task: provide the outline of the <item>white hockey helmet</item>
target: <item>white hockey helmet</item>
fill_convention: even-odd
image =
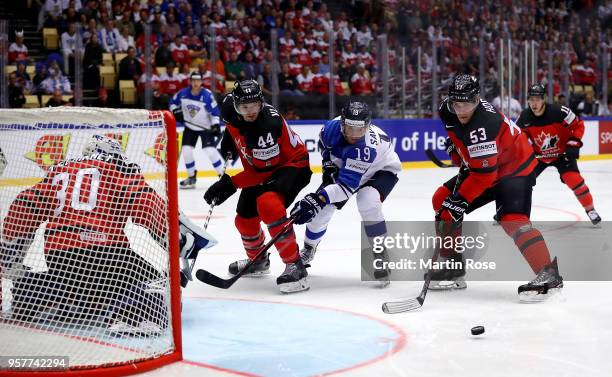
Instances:
[[[102,135],[93,135],[92,137],[85,146],[82,152],[83,156],[88,156],[96,154],[106,154],[119,156],[123,157],[123,154],[121,144],[116,140],[112,138]]]

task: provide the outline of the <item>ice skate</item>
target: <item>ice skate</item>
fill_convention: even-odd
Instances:
[[[310,263],[314,258],[316,251],[316,246],[313,246],[307,243],[304,243],[304,247],[303,248],[299,250],[300,257],[302,261],[302,262],[306,268],[310,267]]]
[[[270,272],[270,266],[269,253],[265,253],[260,256],[256,262],[251,265],[244,275],[246,277],[254,277],[269,274]],[[229,265],[228,270],[230,274],[235,275],[245,267],[249,263],[250,259],[247,258],[233,262]]]
[[[197,170],[196,170],[193,176],[189,176],[189,177],[182,181],[181,181],[179,185],[181,189],[191,189],[195,188],[197,180]]]
[[[526,284],[519,286],[518,289],[519,298],[521,302],[535,302],[542,301],[554,294],[559,292],[563,287],[563,279],[559,274],[556,256],[551,263],[543,268],[533,280]]]
[[[437,269],[432,272],[432,277],[429,289],[432,290],[441,290],[464,289],[467,287],[464,277],[465,277],[465,264],[463,254],[459,253],[456,253],[448,258],[441,258],[436,262],[442,264],[442,268]]]
[[[293,293],[307,290],[310,288],[308,278],[307,279],[308,274],[306,268],[300,258],[295,263],[287,263],[284,271],[277,279],[277,283],[282,294],[283,293]]]
[[[594,209],[590,211],[587,211],[587,214],[589,218],[593,225],[598,225],[602,220],[598,213],[597,213],[595,209]]]

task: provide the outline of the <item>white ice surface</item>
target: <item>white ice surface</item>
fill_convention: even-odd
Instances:
[[[423,308],[414,312],[392,315],[383,314],[380,308],[383,302],[417,296],[422,282],[394,282],[384,291],[360,280],[359,231],[359,215],[353,199],[334,219],[310,269],[311,291],[292,295],[280,295],[274,280],[284,267],[276,254],[272,254],[272,275],[259,279],[241,279],[229,290],[221,290],[195,281],[183,293],[184,337],[186,360],[206,363],[210,359],[208,343],[222,342],[217,337],[227,333],[237,345],[214,358],[260,360],[261,365],[274,362],[286,352],[292,355],[301,350],[304,362],[281,366],[273,375],[301,376],[309,375],[306,366],[325,355],[339,357],[327,349],[333,329],[312,322],[317,316],[299,315],[287,318],[293,311],[273,309],[265,316],[253,317],[245,300],[238,306],[224,304],[235,299],[255,300],[253,307],[263,301],[311,305],[357,313],[383,320],[405,334],[405,344],[390,342],[388,347],[397,346],[397,352],[384,355],[374,362],[335,373],[344,376],[526,376],[609,376],[612,371],[612,298],[610,282],[567,282],[561,294],[544,303],[528,305],[518,303],[516,292],[517,282],[468,282],[468,290],[451,292],[430,292]],[[384,208],[387,220],[431,220],[431,195],[439,185],[455,173],[455,169],[405,169]],[[224,276],[228,263],[244,256],[240,238],[233,224],[237,194],[215,210],[208,230],[221,242],[216,247],[201,254],[196,266]],[[556,171],[549,169],[542,174],[534,191],[532,219],[563,221],[587,220],[586,215],[570,190],[560,182]],[[594,197],[596,207],[604,220],[612,218],[612,161],[580,162],[580,168]],[[199,179],[195,190],[179,192],[181,210],[201,225],[209,207],[202,200],[203,191],[215,180]],[[150,373],[155,376],[237,375],[231,371],[223,371],[187,362],[180,362]],[[491,220],[494,206],[490,205],[469,216],[469,220]],[[367,340],[368,331],[358,331],[349,335],[354,342]],[[470,328],[477,325],[485,326],[485,334],[476,338],[470,334]],[[262,369],[255,363],[252,369],[242,370],[242,375],[258,375]],[[314,175],[311,183],[302,195],[314,189],[320,183],[320,175]],[[280,341],[290,344],[293,336],[296,340],[293,345],[281,350],[273,349]],[[227,329],[211,328],[216,322],[210,318],[225,318],[222,323]],[[310,336],[304,348],[303,330],[307,328]],[[296,227],[298,238],[303,239],[303,227]],[[204,346],[187,349],[195,341]],[[206,307],[196,313],[197,302]],[[235,329],[241,329],[242,338],[237,337]],[[278,328],[288,332],[279,337]],[[249,347],[255,338],[257,346]]]

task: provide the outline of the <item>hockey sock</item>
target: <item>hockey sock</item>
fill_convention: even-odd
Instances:
[[[370,245],[374,245],[373,239],[387,234],[387,230],[382,208],[381,196],[377,189],[367,186],[358,191],[357,198],[357,204],[364,226],[364,230],[368,238]]]
[[[507,234],[512,237],[515,243],[530,266],[535,274],[539,273],[546,265],[551,263],[549,251],[542,235],[537,229],[533,228],[529,218],[523,214],[504,214],[501,218],[501,224]]]
[[[260,225],[260,217],[247,218],[237,215],[235,219],[235,225],[241,235],[243,245],[250,260],[256,257],[257,251],[264,245],[265,236]]]
[[[195,163],[193,155],[194,146],[184,145],[182,147],[182,154],[188,174],[189,177],[193,177],[195,174]]]
[[[432,203],[433,209],[435,212],[439,211],[442,206],[443,201],[451,194],[451,191],[445,186],[440,186],[436,191],[433,196],[432,199]]]
[[[336,207],[333,205],[328,205],[323,208],[311,222],[306,225],[305,239],[305,243],[315,248],[321,241],[327,230],[328,225],[336,210]]]
[[[206,147],[202,149],[204,150],[217,173],[217,174],[221,175],[223,172],[223,159],[221,155],[217,149],[213,147]]]
[[[563,173],[561,176],[562,181],[573,191],[576,197],[587,212],[594,209],[592,196],[590,193],[589,189],[580,173],[571,171]]]
[[[288,221],[283,197],[278,193],[269,191],[264,193],[257,198],[257,209],[263,222],[267,224],[270,235],[273,237],[279,233]],[[275,246],[278,251],[280,256],[284,263],[292,263],[299,259],[298,247],[293,227],[292,227],[275,242]]]
[[[327,229],[325,228],[322,230],[317,232],[310,229],[309,224],[306,227],[305,238],[304,242],[313,247],[315,247],[319,244]]]

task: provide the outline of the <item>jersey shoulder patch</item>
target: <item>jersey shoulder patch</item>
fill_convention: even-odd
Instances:
[[[559,107],[560,109],[561,115],[563,119],[568,125],[572,123],[576,118],[576,116],[574,112],[569,108],[565,106],[561,106]]]

